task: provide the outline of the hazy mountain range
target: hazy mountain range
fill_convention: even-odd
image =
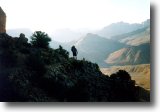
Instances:
[[[76,48],[79,49],[79,55],[77,55],[81,58],[83,57],[90,61],[95,62],[101,65],[105,65],[104,61],[102,60],[105,60],[106,56],[107,56],[111,53],[119,49],[124,47],[126,45],[121,43],[120,43],[113,40],[107,39],[103,37],[99,36],[95,34],[90,34],[90,33],[86,35],[86,36],[75,43]]]
[[[137,64],[143,64],[150,63],[150,25],[149,21],[146,21],[144,27],[131,32],[115,36],[112,37],[112,39],[118,41],[127,45],[129,46],[127,47],[125,47],[119,50],[112,53],[107,57],[106,62],[106,63],[114,65],[119,65],[132,64],[130,65]]]
[[[131,24],[123,22],[121,22],[113,23],[105,27],[101,30],[96,33],[99,35],[107,38],[111,38],[112,36],[119,35],[131,32],[142,28],[146,27],[150,25],[150,21],[149,19],[141,23],[137,23]]]
[[[56,31],[58,32],[53,33],[53,38],[51,43],[50,44],[51,48],[56,48],[60,45],[65,49],[69,51],[70,52],[70,56],[72,56],[71,50],[70,49],[72,45],[75,45],[78,50],[78,58],[80,59],[84,58],[93,62],[98,63],[100,67],[104,67],[112,65],[116,65],[137,64],[143,64],[150,63],[149,58],[150,60],[150,21],[149,19],[139,24],[131,24],[123,22],[114,23],[109,25],[98,31],[90,32],[89,31],[89,30],[79,32],[79,33],[73,31],[68,29],[60,30]],[[16,29],[14,30],[8,30],[7,33],[13,36],[13,35],[17,36],[18,34],[19,33],[23,33],[28,37],[32,34],[31,30],[27,29]],[[67,39],[67,37],[70,41],[71,42],[66,41],[60,42],[54,41],[54,37],[56,37],[63,38]],[[12,33],[15,32],[17,33]]]
[[[150,26],[146,26],[146,27],[136,30],[135,31],[123,34],[114,36],[112,38],[113,40],[117,40],[122,43],[127,43],[125,44],[135,46],[145,43],[150,43]]]
[[[83,37],[88,33],[95,32],[86,28],[83,29],[83,28],[75,30],[72,30],[68,28],[64,28],[66,29],[59,29],[54,31],[50,34],[51,38],[52,36],[54,40],[60,42],[66,42],[75,41],[82,37]]]

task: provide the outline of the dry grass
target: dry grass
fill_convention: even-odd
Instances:
[[[127,71],[131,76],[133,81],[134,80],[135,80],[137,85],[142,87],[148,90],[150,90],[150,64],[143,64],[139,65],[135,65],[119,66],[113,66],[109,68],[101,68],[102,73],[104,73],[106,75],[111,75],[113,73],[117,72],[119,70],[123,70]]]

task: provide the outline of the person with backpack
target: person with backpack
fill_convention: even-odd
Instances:
[[[77,56],[78,52],[74,45],[71,47],[71,50],[73,54],[73,58],[77,60]]]

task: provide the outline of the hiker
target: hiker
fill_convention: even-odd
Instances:
[[[72,46],[71,49],[71,50],[73,54],[73,58],[76,59],[77,59],[77,56],[78,52],[76,48],[74,47],[76,46]]]

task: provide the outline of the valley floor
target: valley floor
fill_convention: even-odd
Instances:
[[[150,90],[150,64],[142,64],[140,65],[134,65],[118,66],[114,66],[107,68],[101,68],[101,72],[106,75],[111,75],[113,73],[117,72],[119,70],[124,70],[128,72],[131,76],[132,80],[135,80],[136,81],[136,85],[140,86],[147,90]]]

